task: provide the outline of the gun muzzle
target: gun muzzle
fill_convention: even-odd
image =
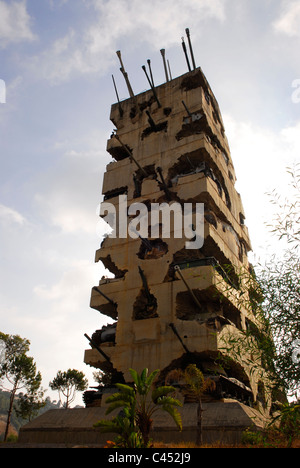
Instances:
[[[149,58],[147,61],[149,69],[151,80],[152,85],[154,88],[155,84],[154,86],[154,82],[151,66],[151,62]]]
[[[182,46],[185,56],[189,71],[190,73],[191,69],[190,64],[187,52],[186,45],[184,41],[184,37],[182,37]]]
[[[154,87],[149,77],[145,66],[143,64],[142,68],[146,76],[151,88],[156,101],[158,105],[158,107],[161,107],[161,105],[159,101]]]
[[[117,87],[115,81],[114,77],[112,74],[112,78],[116,94],[118,103],[119,111],[121,119],[122,118],[124,113],[123,114],[123,109],[122,109],[118,93]]]
[[[167,83],[169,80],[167,68],[165,56],[165,49],[162,49],[160,50],[163,60],[164,67],[166,79]]]
[[[191,56],[194,70],[196,69],[196,65],[195,63],[193,51],[191,41],[189,28],[186,28],[186,34],[188,39],[190,51]]]
[[[120,70],[122,73],[124,77],[129,93],[130,97],[134,98],[134,93],[131,86],[128,76],[127,72],[125,70],[120,51],[117,51],[116,53],[119,59],[121,66]]]

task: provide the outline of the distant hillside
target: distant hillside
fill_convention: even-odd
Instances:
[[[2,415],[1,413],[0,418],[0,441],[4,440],[3,439],[3,435],[5,431],[6,427],[6,415]],[[15,427],[14,426],[10,426],[9,432],[9,436],[12,435],[17,435],[18,433]]]
[[[10,393],[0,390],[0,441],[3,440],[3,436],[5,431],[7,416],[9,405]],[[13,409],[11,420],[11,430],[13,434],[17,434],[20,428],[28,422],[28,421],[22,419],[17,416]],[[52,402],[49,397],[46,400],[46,406],[40,410],[39,415],[40,415],[47,411],[51,409],[59,409],[61,406],[60,402],[55,402],[57,401]],[[18,396],[17,394],[14,401],[17,402]]]

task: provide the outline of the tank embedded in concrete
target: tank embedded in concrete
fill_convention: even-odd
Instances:
[[[125,381],[130,380],[129,367],[140,371],[147,366],[149,370],[160,369],[162,377],[175,366],[185,367],[189,362],[195,362],[205,375],[218,376],[219,399],[227,395],[252,405],[258,402],[258,374],[245,365],[245,360],[233,358],[230,366],[222,372],[215,362],[221,356],[231,359],[230,353],[224,351],[223,339],[230,333],[237,337],[251,322],[259,329],[256,318],[249,307],[249,293],[242,280],[240,272],[250,270],[247,254],[251,249],[241,198],[235,187],[236,177],[222,118],[217,101],[201,69],[197,68],[188,73],[156,87],[154,97],[152,89],[122,102],[122,114],[119,108],[120,103],[112,105],[110,117],[115,129],[107,144],[107,151],[112,155],[112,162],[107,166],[103,181],[104,202],[110,202],[115,212],[115,219],[126,219],[125,236],[120,235],[121,228],[115,225],[116,235],[106,237],[96,255],[96,262],[101,261],[115,277],[101,280],[91,294],[91,307],[116,320],[113,339],[97,343],[108,357],[113,368],[124,376]],[[163,225],[158,220],[153,227],[154,211],[163,205],[183,208],[188,205],[192,208],[191,221],[195,223],[195,205],[204,205],[203,232],[203,245],[187,248],[186,237],[179,235],[175,220],[170,218],[170,236],[164,237]],[[104,370],[108,367],[106,361],[93,346],[85,352],[85,364]],[[134,223],[135,237],[127,231]],[[269,401],[263,408],[267,413],[270,406]],[[243,302],[239,299],[243,289]]]

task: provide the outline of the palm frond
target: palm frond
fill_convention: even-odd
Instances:
[[[181,432],[182,429],[182,420],[180,412],[175,407],[168,405],[167,404],[164,408],[165,411],[170,414],[176,425]]]
[[[133,388],[131,386],[124,384],[118,383],[120,384],[116,384],[116,387],[123,393],[125,393],[129,395],[134,396],[135,392]]]
[[[121,429],[117,422],[113,420],[109,421],[110,420],[100,420],[93,425],[93,427],[98,428],[100,428],[101,433],[121,433]]]
[[[175,388],[171,386],[161,386],[156,388],[155,388],[152,393],[152,400],[155,404],[159,398],[163,396],[167,396],[170,392],[171,393],[175,392]]]
[[[168,396],[164,396],[160,398],[159,398],[156,403],[158,405],[162,405],[165,410],[165,406],[169,406],[169,405],[181,407],[183,406],[181,401],[175,398]]]
[[[156,370],[154,371],[150,374],[146,380],[146,383],[147,387],[150,387],[152,384],[155,378],[159,372],[159,370]]]
[[[118,408],[122,408],[130,405],[130,402],[129,402],[125,400],[117,400],[113,402],[112,402],[107,409],[105,414],[107,415],[114,411],[114,410]]]

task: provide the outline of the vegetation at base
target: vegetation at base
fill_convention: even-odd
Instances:
[[[166,379],[168,383],[174,380],[178,382],[183,379],[184,383],[182,387],[182,394],[186,396],[190,396],[194,397],[197,402],[197,424],[196,441],[196,445],[199,446],[203,445],[202,415],[203,411],[202,404],[202,396],[207,392],[211,391],[215,389],[215,384],[210,378],[205,378],[202,372],[197,368],[195,364],[189,364],[185,370],[179,369],[175,369],[168,374]]]
[[[300,404],[296,403],[292,403],[283,405],[280,412],[272,420],[265,430],[261,432],[254,432],[250,430],[244,432],[242,440],[243,444],[257,447],[274,448],[282,447],[289,448],[296,444],[300,448]]]
[[[2,391],[0,388],[0,426],[1,424],[0,433],[0,442],[4,441],[4,428],[6,423],[10,400],[10,392],[6,391]],[[24,418],[17,410],[20,400],[25,394],[21,393],[16,395],[15,402],[11,416],[10,428],[12,428],[13,432],[17,433],[22,426],[28,422],[28,418]],[[52,401],[48,396],[44,401],[45,405],[37,411],[36,417],[40,415],[49,410],[58,409],[62,406],[60,402]],[[14,442],[18,435],[11,435],[9,434],[7,438],[7,442]]]
[[[17,335],[11,335],[0,332],[0,432],[3,432],[2,439],[7,442],[12,426],[17,432],[22,425],[41,414],[43,409],[47,410],[56,406],[50,403],[50,399],[44,399],[45,390],[41,386],[42,378],[41,374],[37,369],[33,357],[28,356],[30,345],[30,341]],[[88,382],[83,373],[74,369],[70,369],[66,372],[59,371],[53,381],[49,383],[51,389],[56,390],[66,398],[64,405],[66,409],[74,400],[77,391],[84,391],[88,386]]]
[[[220,340],[220,363],[224,368],[233,361],[238,363],[245,368],[258,384],[261,402],[266,406],[271,403],[270,398],[267,402],[267,397],[272,395],[272,402],[283,402],[287,398],[297,400],[300,396],[300,254],[300,164],[296,164],[294,168],[287,169],[290,179],[290,190],[289,199],[285,198],[275,190],[269,194],[272,203],[276,208],[275,220],[268,225],[272,234],[277,237],[276,254],[268,255],[266,260],[258,262],[253,268],[237,272],[239,288],[227,287],[226,294],[235,300],[237,308],[242,307],[249,312],[246,321],[246,328],[224,333]]]
[[[35,413],[37,408],[39,409],[43,404],[39,397],[44,394],[40,389],[42,378],[40,372],[37,371],[35,362],[32,357],[28,356],[30,341],[23,339],[18,335],[11,335],[0,333],[1,352],[0,367],[0,379],[8,382],[11,387],[10,394],[10,398],[4,437],[5,442],[8,435],[15,397],[17,392],[21,389],[25,389],[27,396],[27,405],[24,397],[23,401],[23,405],[18,407],[19,413],[24,416],[26,410],[26,414],[30,419]],[[31,406],[28,404],[31,398]]]
[[[170,395],[175,393],[175,388],[171,386],[161,386],[155,387],[153,384],[159,370],[154,371],[148,376],[148,369],[145,367],[140,376],[135,370],[129,369],[134,382],[133,386],[122,384],[115,384],[119,391],[106,399],[106,403],[110,404],[105,414],[109,414],[115,410],[121,408],[121,412],[111,420],[101,420],[93,426],[100,427],[102,432],[117,433],[118,435],[113,442],[108,443],[110,447],[133,448],[149,448],[152,444],[150,437],[150,432],[153,420],[152,419],[153,414],[160,409],[168,413],[173,419],[179,430],[182,430],[182,423],[180,414],[176,407],[182,406],[181,402],[177,399]]]

